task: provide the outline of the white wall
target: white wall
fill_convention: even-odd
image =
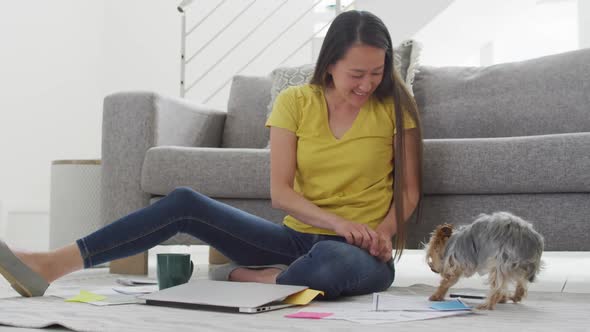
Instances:
[[[106,0],[104,44],[105,71],[104,84],[106,94],[122,90],[151,90],[175,96],[179,96],[180,15],[175,6],[176,2],[161,0],[148,2],[140,0]],[[207,77],[188,92],[185,98],[200,102],[208,97],[243,67],[281,31],[310,7],[312,0],[291,0],[251,36],[209,73]],[[186,86],[195,80],[236,44],[282,1],[276,0],[262,0],[256,2],[225,31],[187,65]],[[266,75],[285,57],[312,34],[312,13],[310,12],[257,59],[245,68],[242,74],[255,75]],[[245,8],[252,0],[233,0],[225,3],[197,28],[187,39],[187,58],[193,54]],[[216,6],[220,1],[200,1],[187,9],[187,28],[191,28]],[[207,104],[225,110],[230,84],[211,100]],[[307,46],[300,50],[289,63],[294,64],[309,62],[311,58],[311,47]]]
[[[423,52],[421,58],[422,63],[430,65],[472,65],[472,66],[493,64],[493,41],[498,31],[502,30],[507,23],[527,10],[535,6],[536,0],[521,0],[517,1],[507,0],[455,0],[446,8],[435,16],[432,20],[415,32],[413,37],[424,44]],[[482,47],[485,54],[482,54]]]
[[[44,237],[35,242],[24,230],[32,227],[44,234],[48,220],[51,160],[63,159],[100,159],[102,100],[106,94],[124,90],[150,90],[174,96],[179,96],[180,15],[175,6],[181,1],[161,0],[144,1],[140,0],[33,0],[25,2],[14,1],[0,1],[0,92],[0,150],[0,234],[18,245],[29,246],[31,241],[44,245],[48,240]],[[220,86],[256,54],[262,47],[309,7],[312,0],[291,0],[253,36],[222,63],[209,77],[187,94],[187,98],[197,101]],[[278,4],[278,0],[260,0],[188,67],[187,82],[199,75],[204,66],[217,59]],[[242,74],[265,75],[312,34],[311,12],[290,30],[271,48],[244,70]],[[252,0],[232,0],[227,2],[189,38],[189,52],[212,36]],[[199,1],[188,12],[190,27],[219,1]],[[311,46],[302,48],[287,64],[296,64],[310,62]],[[226,103],[229,84],[208,104],[224,109]]]
[[[579,24],[578,28],[579,34],[579,44],[580,48],[590,48],[590,1],[586,0],[578,0],[578,24]]]
[[[166,94],[177,96],[176,84],[178,77],[179,21],[175,1],[165,0],[150,1],[140,0],[104,0],[104,19],[102,23],[104,28],[101,37],[103,47],[101,51],[104,62],[101,91],[105,95],[124,90],[143,90],[156,91]]]
[[[590,45],[590,1],[584,0],[448,0],[438,0],[434,1],[422,0],[407,2],[368,0],[357,0],[357,8],[373,11],[383,19],[390,30],[394,43],[411,37],[424,45],[420,60],[421,64],[439,66],[491,65],[503,62],[516,61],[578,49]]]
[[[401,1],[365,0],[356,0],[356,9],[369,11],[379,16],[385,23],[390,33],[394,46],[406,39],[411,38],[419,31],[430,22],[442,11],[449,7],[455,0],[423,0]]]
[[[0,198],[6,218],[17,212],[20,216],[30,214],[47,214],[48,207],[49,173],[51,160],[69,158],[96,158],[99,154],[100,113],[102,60],[100,56],[104,8],[102,3],[94,1],[55,0],[51,1],[34,0],[30,1],[0,1],[0,40],[2,44],[0,54],[0,152]]]

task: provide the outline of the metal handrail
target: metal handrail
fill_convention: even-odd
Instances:
[[[186,64],[190,63],[193,59],[205,49],[209,44],[215,40],[230,26],[236,21],[236,19],[242,16],[257,0],[252,0],[249,4],[236,15],[220,30],[210,39],[201,46],[186,62]]]
[[[189,35],[194,31],[203,23],[219,8],[228,0],[223,0],[220,2],[202,18],[187,32],[186,25],[186,13],[185,9],[195,2],[192,0],[183,0],[177,8],[181,15],[181,49],[180,78],[180,96],[184,97],[186,92],[185,87],[185,81],[186,63],[185,59],[186,45],[186,40]]]
[[[215,11],[224,4],[227,0],[223,0],[220,2],[211,10],[184,35],[188,36],[189,35],[195,30],[211,16]]]
[[[281,4],[278,6],[261,21],[252,29],[237,43],[230,49],[211,66],[194,81],[185,89],[185,93],[189,91],[204,78],[238,47],[245,41],[255,32],[271,17],[290,0],[283,0]]]
[[[250,38],[252,34],[258,30],[264,23],[290,0],[283,0],[279,6],[278,6],[243,37],[234,46],[224,53],[221,57],[186,88],[185,83],[186,66],[235,22],[237,18],[241,17],[248,9],[252,7],[257,0],[253,0],[235,16],[220,30],[210,39],[205,43],[185,61],[186,41],[187,36],[193,32],[228,0],[223,0],[219,3],[211,10],[187,32],[186,27],[186,17],[184,9],[194,2],[194,0],[184,0],[178,8],[182,14],[181,29],[181,41],[180,96],[182,97],[196,85],[203,80],[206,76],[243,43]],[[233,75],[228,79],[202,102],[207,103],[228,85],[232,80],[234,75],[241,73],[256,60],[273,44],[288,31],[306,15],[318,5],[323,0],[317,0],[304,12],[300,15],[261,49],[261,50],[252,57]],[[278,64],[282,65],[291,58],[306,45],[310,43],[319,33],[332,23],[332,19],[309,38],[301,44]],[[341,5],[341,0],[335,0],[335,12],[336,16],[343,11],[347,10],[354,5],[354,1],[344,8]]]
[[[308,13],[316,7],[322,0],[317,0],[312,6],[294,20],[288,27],[284,29],[268,43],[263,47],[261,51],[249,59],[250,60],[235,73],[240,74],[245,69],[262,54],[268,49],[268,47],[281,37],[297,23]],[[206,103],[215,96],[233,80],[233,76],[227,80],[217,89],[208,97],[202,103]]]

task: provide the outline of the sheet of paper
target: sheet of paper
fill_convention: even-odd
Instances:
[[[324,293],[325,292],[316,290],[310,289],[306,289],[302,291],[291,295],[286,298],[282,301],[283,303],[301,305],[306,305],[319,295],[324,295]]]
[[[431,319],[453,316],[462,315],[470,313],[469,311],[401,311],[354,311],[350,312],[345,311],[335,312],[331,315],[322,319],[335,320],[345,320],[362,324],[376,324],[391,323],[411,321]]]
[[[155,292],[159,290],[158,285],[150,285],[148,286],[136,286],[118,287],[114,287],[113,290],[117,292],[117,293],[129,295],[136,295],[149,294]]]
[[[332,301],[314,301],[309,304],[304,308],[299,311],[318,312],[326,312],[343,311],[341,310],[350,311],[371,311],[371,304],[365,301],[361,302],[352,302],[345,298]]]
[[[336,309],[332,308],[330,312],[327,308],[321,308],[321,305],[313,308],[308,307],[285,317],[294,318],[323,319],[332,320],[344,320],[362,324],[376,324],[391,323],[431,319],[469,314],[472,311],[378,311],[351,309],[352,310],[340,309]],[[365,308],[371,304],[366,303]]]
[[[121,277],[116,279],[117,283],[118,283],[125,286],[146,285],[157,285],[158,281],[156,279],[146,278],[142,278],[140,277],[130,278]]]
[[[123,305],[126,304],[134,304],[145,303],[145,301],[137,298],[135,295],[127,295],[120,294],[116,295],[111,295],[106,297],[106,299],[100,301],[88,302],[88,304],[99,306]]]
[[[137,298],[136,295],[125,295],[114,292],[111,288],[107,289],[99,289],[91,291],[82,290],[76,295],[71,294],[66,296],[62,295],[56,295],[59,297],[64,298],[66,302],[76,302],[85,303],[98,306],[118,305],[127,304],[145,303],[145,301]]]
[[[372,311],[377,311],[436,311],[429,306],[433,303],[423,296],[413,295],[394,295],[383,293],[373,293]]]
[[[57,287],[54,289],[50,289],[47,295],[51,295],[59,297],[66,299],[74,296],[79,295],[81,289],[80,286],[73,286],[69,287]],[[113,290],[111,286],[105,286],[103,287],[98,287],[85,290],[98,295],[105,296],[119,294]]]
[[[379,311],[373,311],[374,303],[368,301],[364,302],[334,301],[327,302],[321,301],[316,301],[311,303],[307,306],[295,314],[301,314],[300,318],[339,320],[345,320],[362,324],[374,324],[391,323],[420,320],[430,319],[468,314],[472,312],[468,310],[454,311],[440,311],[430,308],[430,304],[433,303],[423,296],[398,296],[380,293],[378,307],[383,309]]]

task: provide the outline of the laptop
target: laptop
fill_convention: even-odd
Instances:
[[[185,308],[247,313],[257,313],[289,307],[295,305],[280,302],[289,296],[309,288],[305,286],[282,285],[247,282],[218,281],[203,279],[198,279],[187,283],[137,297],[145,300],[147,305],[155,305]]]

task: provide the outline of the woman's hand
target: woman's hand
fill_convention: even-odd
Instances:
[[[369,251],[374,256],[378,255],[379,239],[378,233],[364,224],[355,223],[350,221],[343,221],[338,223],[334,229],[337,235],[344,237],[348,243]]]
[[[389,261],[392,257],[392,240],[388,233],[382,232],[378,230],[376,232],[379,240],[378,243],[376,251],[375,249],[376,254],[373,254],[373,251],[370,251],[372,255],[377,257],[380,261],[385,262]]]
[[[373,256],[384,262],[386,262],[390,260],[392,256],[392,242],[388,232],[384,231],[374,230],[365,224],[360,224],[348,221],[342,221],[335,227],[334,231],[339,235],[345,238],[348,243],[368,251]]]
[[[392,242],[392,238],[395,234],[397,230],[396,224],[392,221],[388,222],[384,221],[378,225],[375,231],[380,239],[378,249],[375,249],[379,252],[376,256],[382,261],[385,262],[389,261],[392,257],[393,246]]]

